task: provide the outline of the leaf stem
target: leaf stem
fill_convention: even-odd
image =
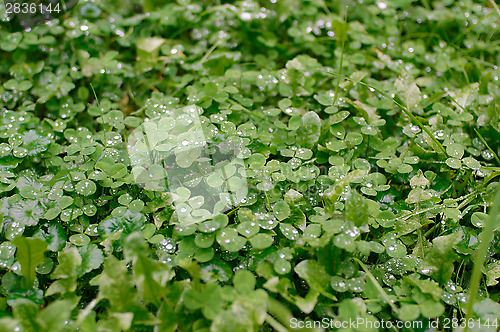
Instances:
[[[89,302],[89,304],[78,314],[77,319],[75,325],[75,327],[79,327],[83,322],[86,317],[91,313],[93,309],[101,300],[100,296],[97,296],[96,298]]]
[[[374,283],[374,287],[375,286],[386,303],[390,306],[394,313],[398,314],[399,310],[392,301],[373,275],[367,267],[362,261],[355,257],[352,257],[353,260],[356,261],[365,272],[368,276],[370,280]]]
[[[234,208],[226,213],[227,217],[228,216],[238,210],[239,210],[240,206],[238,206]]]
[[[94,88],[91,82],[90,85],[93,92],[95,98],[97,102],[97,105],[100,105],[100,103]]]
[[[281,332],[288,332],[289,330],[280,323],[270,315],[268,314],[266,314],[266,318],[265,319],[268,324],[276,331]]]
[[[500,165],[500,160],[498,156],[491,148],[483,137],[477,130],[475,127],[474,130],[483,143],[484,144],[485,144],[488,149],[493,155],[498,164]]]
[[[244,107],[237,102],[230,98],[227,100],[233,104],[233,105],[237,105],[241,108],[237,109],[246,112],[250,117],[254,116],[262,120],[264,120],[266,119],[265,116],[262,115],[256,112],[253,112]]]
[[[203,64],[211,53],[221,44],[221,40],[218,40],[207,52],[202,58],[200,61],[200,64]]]
[[[494,7],[498,15],[500,16],[500,9],[496,3],[494,2],[496,1],[490,0],[489,0],[490,4]]]
[[[443,146],[434,136],[427,127],[426,127],[403,105],[397,101],[385,92],[369,84],[362,81],[356,82],[349,77],[331,72],[328,72],[328,74],[342,77],[354,83],[360,84],[370,88],[380,93],[385,97],[389,99],[403,111],[410,119],[412,121],[418,125],[430,138],[434,142],[444,155],[447,155],[446,150]]]
[[[346,24],[347,26],[347,20],[348,6],[346,6],[346,9],[344,19],[342,35],[341,50],[341,54],[339,68],[339,72],[336,87],[333,103],[332,105],[335,106],[338,97],[340,82],[340,80],[342,76],[343,58],[344,54],[344,47],[347,31]]]

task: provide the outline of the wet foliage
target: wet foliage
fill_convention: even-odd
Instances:
[[[0,331],[292,331],[291,319],[339,322],[354,320],[423,322],[423,328],[400,327],[397,331],[423,331],[438,318],[437,330],[497,331],[500,314],[500,196],[495,196],[500,189],[500,69],[500,10],[493,1],[371,1],[301,1],[291,0],[218,2],[204,1],[82,1],[66,15],[27,31],[10,32],[4,7],[0,7]],[[237,161],[230,163],[210,159],[214,150]],[[368,325],[334,329],[344,331],[378,331]],[[182,181],[171,181],[169,173],[191,171]],[[465,317],[476,322],[465,328]],[[303,329],[320,331],[325,325]]]

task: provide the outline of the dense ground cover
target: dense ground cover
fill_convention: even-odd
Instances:
[[[469,330],[496,331],[495,319],[500,318],[500,274],[499,199],[495,199],[500,176],[499,141],[500,134],[499,41],[500,11],[493,1],[321,1],[198,1],[110,1],[81,2],[68,14],[30,31],[10,32],[3,7],[0,34],[0,223],[0,331],[122,331],[287,331],[307,319],[334,324],[351,320],[423,322],[423,327],[376,328],[367,324],[343,326],[342,331],[425,331],[433,323],[435,330],[446,331],[472,317]],[[141,180],[134,177],[126,146],[130,134],[146,119],[153,119],[186,105],[199,105],[201,123],[207,138],[232,143],[245,163],[248,195],[240,205],[216,217],[193,225],[181,225],[172,204],[174,198],[193,214],[197,212],[196,182],[173,195],[153,187],[167,175],[159,171]],[[177,167],[190,162],[188,155],[176,158]],[[159,145],[152,148],[161,157],[166,149]],[[201,177],[201,182],[217,188],[216,182]]]

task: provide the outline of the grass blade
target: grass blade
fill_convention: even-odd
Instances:
[[[469,290],[469,298],[466,309],[466,316],[465,321],[469,321],[472,317],[473,305],[478,292],[483,266],[486,259],[488,248],[493,240],[495,220],[500,214],[500,188],[495,197],[494,204],[490,211],[489,219],[486,223],[480,236],[480,244],[475,253],[474,258],[474,264]],[[468,332],[469,327],[467,323],[464,332]]]

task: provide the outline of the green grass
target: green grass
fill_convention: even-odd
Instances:
[[[499,178],[500,168],[499,10],[494,1],[300,1],[296,0],[216,2],[204,1],[83,1],[51,22],[25,31],[7,21],[6,6],[0,5],[0,331],[293,331],[303,323],[303,331],[340,330],[335,324],[361,319],[367,322],[405,321],[442,331],[497,331],[500,314]],[[425,331],[415,326],[390,331]],[[377,331],[361,325],[355,331]]]

